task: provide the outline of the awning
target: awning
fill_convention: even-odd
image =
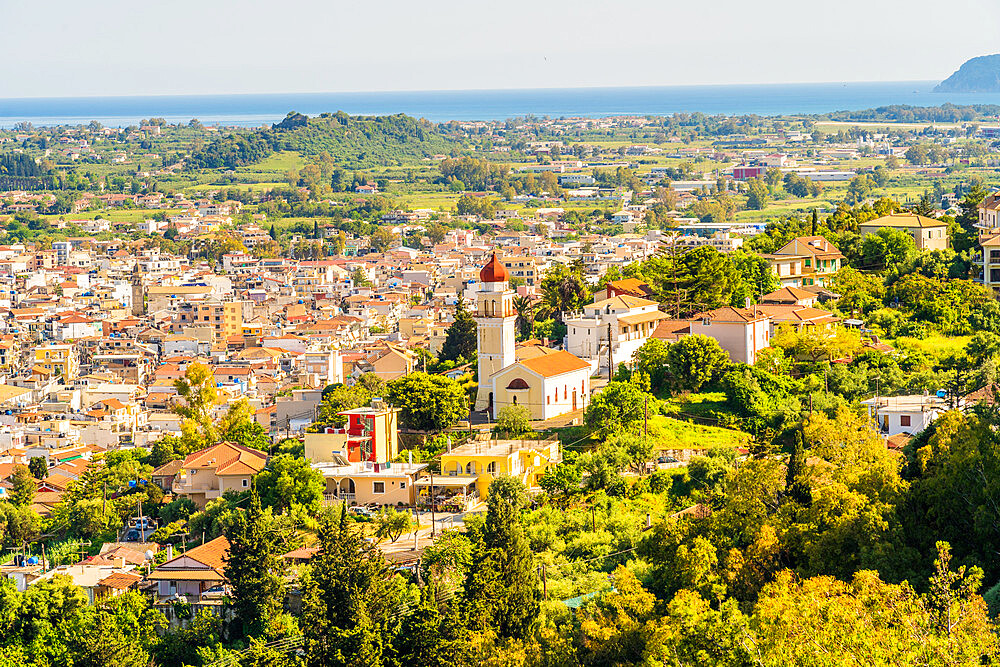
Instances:
[[[667,315],[659,311],[653,311],[651,312],[641,313],[633,315],[627,315],[618,317],[618,322],[631,325],[667,319]]]
[[[225,576],[214,570],[155,570],[146,578],[152,580],[171,580],[194,581],[225,581]]]
[[[434,475],[434,487],[465,487],[477,483],[478,476],[454,476],[442,475],[444,476]],[[429,477],[424,477],[415,481],[414,485],[420,487],[431,487],[431,482]]]

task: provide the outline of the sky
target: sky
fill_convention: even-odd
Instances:
[[[0,0],[0,98],[128,95],[438,90],[863,81],[940,80],[970,57],[1000,52],[1000,17],[995,0],[843,0],[831,3],[797,0],[581,0],[555,2],[551,0],[319,0],[269,1],[171,0],[164,2],[112,0]]]

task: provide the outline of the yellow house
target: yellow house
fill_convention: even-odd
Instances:
[[[52,372],[67,382],[76,378],[78,373],[78,361],[74,344],[49,344],[35,349],[35,365]]]
[[[474,440],[441,454],[441,474],[434,476],[434,495],[438,497],[465,494],[475,500],[485,500],[490,482],[497,476],[506,475],[518,478],[530,489],[538,487],[538,480],[550,466],[558,464],[561,460],[561,452],[558,440]],[[426,496],[430,491],[430,478],[422,478],[416,482],[420,494]]]
[[[899,213],[881,217],[871,221],[859,224],[858,231],[863,236],[877,233],[881,228],[899,229],[911,235],[918,250],[943,250],[949,248],[948,224],[942,221],[911,213]]]

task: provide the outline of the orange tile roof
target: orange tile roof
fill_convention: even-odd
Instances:
[[[523,360],[518,363],[524,367],[544,377],[551,377],[574,371],[591,368],[589,363],[564,350],[554,353]]]
[[[192,468],[213,469],[217,475],[254,474],[262,470],[266,463],[267,458],[266,454],[245,446],[230,442],[222,442],[213,446],[188,455],[183,461],[183,468]]]

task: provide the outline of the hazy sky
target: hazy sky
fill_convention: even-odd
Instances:
[[[42,96],[349,91],[896,80],[943,79],[971,56],[1000,52],[1000,17],[995,0],[843,0],[819,3],[814,0],[562,0],[511,0],[491,2],[472,0],[294,0],[290,1],[150,0],[0,0],[0,98]]]

